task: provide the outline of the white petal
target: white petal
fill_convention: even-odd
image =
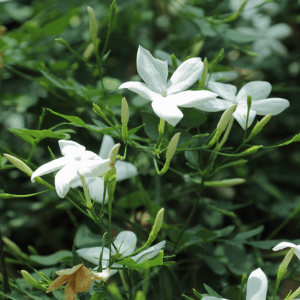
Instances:
[[[142,97],[148,100],[150,100],[152,101],[160,97],[162,97],[161,94],[154,91],[149,88],[146,84],[140,82],[136,82],[131,81],[124,83],[118,88],[121,89],[126,88],[136,93]]]
[[[276,251],[284,249],[288,247],[295,248],[298,246],[294,244],[289,242],[281,242],[272,249],[274,251]]]
[[[144,81],[149,87],[152,90],[158,93],[164,92],[166,88],[166,82],[168,74],[168,66],[167,61],[164,61],[154,58],[149,51],[140,46],[139,45],[137,56],[137,70],[139,74]]]
[[[99,263],[99,259],[102,251],[102,247],[92,247],[90,248],[86,248],[80,249],[75,252],[79,253],[77,254],[86,260],[96,265],[100,264]],[[102,265],[105,267],[107,264],[109,260],[109,249],[105,247],[104,246],[102,260]]]
[[[280,113],[290,105],[288,100],[280,98],[267,98],[269,99],[265,99],[254,101],[252,102],[251,109],[255,111],[259,115],[266,115],[270,113],[274,115],[276,115]]]
[[[288,247],[295,248],[295,254],[298,258],[300,261],[300,245],[296,245],[292,243],[288,242],[281,242],[272,249],[274,251],[276,251],[284,249]]]
[[[167,122],[173,126],[177,126],[175,125],[182,119],[183,115],[183,114],[178,108],[175,104],[169,102],[164,99],[160,100],[154,101],[152,103],[152,107],[156,115]]]
[[[120,250],[118,250],[122,255],[123,256],[127,256],[134,252],[134,251],[136,247],[137,239],[136,234],[130,231],[121,231],[117,236],[114,242],[115,246]]]
[[[263,271],[259,268],[258,268],[250,274],[250,275],[247,282],[247,287],[246,300],[265,300],[266,298],[268,283],[266,276]]]
[[[236,29],[244,34],[252,36],[257,37],[257,29],[255,29],[251,27],[240,27]]]
[[[292,30],[290,26],[284,23],[279,23],[275,25],[270,27],[267,32],[269,36],[271,36],[277,39],[283,39],[289,36],[292,32]]]
[[[78,174],[76,176],[71,183],[71,187],[73,188],[82,187],[82,183],[80,178]]]
[[[204,65],[200,58],[190,58],[182,63],[176,70],[170,79],[168,83],[167,94],[172,94],[180,92],[185,90],[197,81],[200,77],[202,73],[204,66]]]
[[[31,181],[34,182],[34,178],[50,173],[58,170],[62,168],[69,160],[69,159],[65,157],[61,157],[61,158],[56,159],[41,166],[35,171],[33,173],[31,177]]]
[[[286,57],[287,57],[289,53],[287,48],[286,48],[284,44],[283,45],[280,41],[273,39],[268,41],[270,46],[276,54]]]
[[[247,108],[247,106],[242,105],[238,105],[234,113],[233,112],[233,117],[236,119],[243,129],[247,128],[246,127]],[[250,127],[256,115],[256,113],[254,110],[250,109],[248,121],[248,127]]]
[[[270,16],[261,14],[258,14],[253,17],[253,24],[258,30],[262,30],[262,34],[266,32],[269,28],[271,23],[271,19]]]
[[[110,160],[108,159],[103,160],[99,157],[101,159],[97,160],[84,160],[80,161],[78,172],[80,174],[85,177],[95,177],[104,175],[107,171],[109,171],[112,166]]]
[[[109,154],[111,150],[115,144],[113,138],[111,136],[105,135],[104,134],[102,141],[101,148],[100,146],[99,156],[103,159],[108,159]]]
[[[226,300],[228,299],[222,298],[220,298],[212,296],[206,296],[202,297],[202,300]]]
[[[135,260],[136,262],[141,263],[147,260],[149,260],[156,256],[161,250],[165,245],[166,241],[163,241],[143,251],[136,255],[131,257],[131,258]]]
[[[184,107],[195,107],[205,103],[217,97],[217,94],[204,90],[198,90],[196,91],[185,91],[170,95],[167,96],[167,101],[169,101],[177,106]]]
[[[236,86],[230,84],[226,84],[217,82],[209,82],[208,86],[210,90],[217,94],[222,98],[226,100],[230,101],[234,103],[236,102],[236,94],[237,90]]]
[[[118,160],[115,165],[116,169],[117,181],[121,181],[135,176],[137,175],[137,168],[132,164],[128,162],[120,161]]]
[[[237,72],[235,71],[225,71],[221,72],[215,72],[211,73],[209,80],[209,82],[213,82],[217,81],[221,79],[221,81],[229,81],[237,79],[239,76]]]
[[[78,158],[82,155],[86,148],[83,146],[75,142],[71,141],[64,140],[60,140],[58,141],[60,149],[60,150],[63,156],[68,156],[72,158]]]
[[[64,198],[65,196],[68,192],[70,188],[72,182],[76,176],[78,171],[78,162],[71,160],[73,161],[69,162],[56,174],[55,179],[55,185],[56,191],[59,197]]]
[[[95,200],[100,203],[104,202],[103,201],[104,183],[104,179],[99,177],[94,177],[92,178],[87,178],[87,185],[91,199]],[[105,203],[107,201],[106,199]],[[107,193],[106,194],[107,196]]]
[[[102,160],[97,154],[91,151],[86,151],[82,154],[81,159],[82,160]]]
[[[237,95],[237,101],[246,103],[247,101],[247,97],[249,94],[252,98],[252,101],[256,100],[265,99],[270,94],[272,87],[270,83],[265,81],[252,81],[243,86],[240,90]]]
[[[198,109],[203,111],[212,112],[216,112],[220,111],[225,110],[234,104],[232,101],[225,100],[216,98],[216,99],[209,100],[209,101],[196,107]]]
[[[270,56],[272,54],[272,50],[269,44],[269,40],[268,40],[264,38],[258,40],[253,43],[253,51],[259,55],[260,56],[259,59]]]

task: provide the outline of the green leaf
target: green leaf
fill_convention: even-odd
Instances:
[[[181,108],[179,109],[183,112],[184,116],[181,120],[180,123],[185,126],[188,127],[192,128],[197,127],[203,124],[207,119],[207,118],[200,110],[192,108]]]
[[[215,37],[217,34],[217,32],[211,24],[204,18],[196,18],[192,21],[195,22],[198,26],[201,31],[201,32],[204,36]]]
[[[235,213],[234,213],[230,211],[225,210],[217,207],[211,204],[210,204],[208,200],[204,199],[204,203],[205,202],[207,206],[216,211],[220,213],[230,217],[234,217],[234,218],[236,217]]]
[[[203,283],[204,287],[211,297],[212,296],[216,296],[214,297],[222,298],[219,294],[210,287],[208,285],[204,284]]]
[[[62,260],[67,257],[71,257],[72,259],[72,252],[70,251],[65,250],[61,250],[53,254],[44,256],[38,255],[31,255],[30,258],[33,261],[42,265],[47,266],[51,266],[56,264]]]
[[[237,29],[227,29],[224,34],[224,37],[231,41],[235,43],[249,43],[257,40],[258,37],[253,35],[246,34]]]
[[[66,138],[66,134],[54,132],[50,130],[35,130],[21,129],[17,129],[22,132],[23,132],[36,139],[39,141],[43,139],[48,138],[64,139]]]
[[[248,231],[238,233],[233,240],[233,241],[244,240],[248,239],[259,234],[264,230],[264,226],[262,225],[261,225],[256,228]]]
[[[154,258],[150,260],[147,260],[140,264],[135,261],[131,258],[126,258],[120,261],[118,261],[118,263],[129,267],[133,270],[137,270],[138,271],[147,269],[151,267],[159,265],[163,265],[163,260],[164,252],[162,249],[159,254]]]
[[[153,114],[146,111],[142,111],[141,113],[142,117],[142,120],[145,125],[144,128],[145,132],[149,138],[154,139],[152,140],[157,140],[159,135],[158,131],[159,119],[156,115]]]
[[[205,256],[204,259],[204,261],[208,266],[214,273],[219,275],[223,275],[227,273],[227,269],[225,267],[220,261],[215,258],[209,256]]]
[[[143,124],[130,130],[128,130],[128,136],[130,136],[134,134],[141,128],[146,125]]]
[[[54,111],[50,109],[48,109],[50,112],[67,120],[73,123],[73,124],[70,125],[75,125],[86,128],[87,129],[95,132],[104,134],[108,134],[115,130],[115,129],[110,127],[104,128],[102,129],[96,126],[92,125],[85,124],[85,122],[80,118],[76,116],[70,116],[61,114]],[[120,124],[114,127],[117,128],[121,128]]]
[[[214,232],[210,230],[205,228],[202,228],[198,231],[197,231],[195,235],[198,237],[199,237],[205,242],[211,239],[212,239],[218,235]]]
[[[178,228],[174,228],[174,229],[171,234],[170,237],[171,240],[175,243],[177,242],[179,237],[182,232],[182,230]],[[190,235],[186,232],[184,232],[181,237],[179,242],[178,243],[179,245],[183,245],[189,242],[190,240]]]
[[[199,299],[202,299],[202,295],[199,293],[194,289],[193,288],[193,292],[195,296]]]
[[[74,242],[72,247],[73,261],[73,266],[75,266],[82,263],[81,257],[77,254],[75,244],[75,242]]]
[[[13,129],[9,129],[9,131],[21,138],[30,144],[33,145],[35,142],[34,137],[33,139],[30,135],[26,134],[19,129],[17,129],[11,128]]]
[[[57,87],[66,90],[71,90],[74,88],[70,86],[70,85],[66,83],[66,81],[59,78],[58,78],[52,74],[44,71],[40,69],[39,71],[43,74],[44,78],[45,77],[52,83]]]
[[[85,225],[80,225],[75,235],[75,245],[79,248],[93,247],[97,246],[100,247],[101,245],[101,237],[99,234],[95,234]]]
[[[100,292],[95,292],[93,295],[90,299],[91,300],[103,300],[107,299],[108,296],[106,292],[102,291]]]
[[[192,166],[196,166],[198,163],[198,152],[196,151],[185,151],[184,153],[185,157]]]

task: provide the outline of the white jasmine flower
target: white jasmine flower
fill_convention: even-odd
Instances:
[[[266,276],[263,271],[259,268],[258,268],[251,273],[248,279],[247,284],[246,300],[266,300],[268,282]],[[206,296],[201,299],[203,300],[227,300],[227,299],[210,296]]]
[[[288,50],[279,40],[287,38],[291,34],[292,30],[287,24],[283,23],[279,23],[271,26],[271,18],[268,16],[260,14],[253,17],[253,22],[254,28],[248,27],[239,27],[238,30],[248,35],[253,36],[255,40],[252,46],[253,51],[260,55],[260,59],[267,57],[275,53],[282,56],[288,56]]]
[[[130,255],[135,251],[137,240],[135,233],[128,231],[121,231],[117,236],[114,242],[114,244],[118,250],[119,253],[122,254],[122,257],[126,257]],[[154,258],[160,251],[165,245],[166,241],[163,241],[143,251],[136,255],[131,257],[134,260],[138,263],[141,263],[147,260]],[[83,259],[87,260],[96,265],[99,265],[99,258],[102,252],[102,247],[92,247],[90,248],[85,248],[77,250],[77,252]],[[109,252],[109,248],[103,247],[102,268],[107,268],[110,259]],[[118,272],[118,269],[110,269],[110,276]],[[122,267],[122,265],[116,263],[111,266],[111,268]],[[112,245],[111,250],[112,255],[117,254],[115,249]],[[97,269],[98,267],[94,268]]]
[[[31,181],[34,182],[36,177],[40,176],[59,170],[59,171],[55,176],[55,185],[56,191],[59,197],[64,198],[70,189],[71,183],[78,174],[79,174],[85,177],[103,176],[114,164],[114,157],[110,157],[110,159],[103,159],[91,151],[86,151],[84,146],[72,141],[60,140],[58,142],[63,157],[54,160],[41,166],[32,174]]]
[[[120,89],[126,88],[138,94],[148,100],[152,101],[152,107],[156,115],[170,124],[174,126],[182,119],[183,114],[178,107],[194,107],[213,99],[215,99],[217,95],[211,92],[204,90],[190,91],[192,90],[184,91],[199,79],[203,69],[203,64],[200,58],[191,58],[182,63],[177,69],[171,77],[169,81],[167,80],[168,74],[168,62],[154,58],[149,51],[140,46],[139,47],[137,57],[137,71],[145,83],[137,82],[127,82],[122,84],[119,88]]]
[[[298,258],[299,260],[300,258],[300,245],[296,245],[292,243],[288,242],[281,242],[272,249],[274,251],[276,251],[284,249],[288,247],[290,247],[295,249],[295,254]]]
[[[88,188],[91,199],[93,199],[100,203],[104,202],[103,201],[104,185],[104,179],[101,177],[85,177],[87,188]],[[121,181],[135,176],[137,175],[137,168],[132,164],[128,162],[120,161],[119,160],[115,163],[116,171],[117,181]],[[104,160],[107,159],[111,150],[114,146],[114,142],[112,137],[104,135],[99,154],[99,157]],[[71,185],[72,189],[82,185],[80,178],[77,175]],[[105,198],[105,202],[107,202],[107,198]]]
[[[248,20],[254,17],[259,11],[262,7],[265,10],[267,10],[272,13],[276,12],[278,8],[278,4],[273,2],[274,3],[268,3],[267,4],[265,0],[252,0],[247,2],[242,12],[242,17],[246,20]],[[230,0],[229,5],[231,10],[233,11],[237,11],[240,7],[244,1],[245,0]]]
[[[233,85],[215,82],[209,82],[207,87],[224,99],[218,99],[211,100],[207,103],[201,105],[197,108],[203,111],[213,112],[225,110],[233,105],[237,103],[238,105],[232,116],[237,120],[241,127],[245,129],[246,125],[247,109],[247,97],[249,94],[252,98],[252,103],[249,114],[248,127],[251,125],[256,115],[266,115],[270,113],[273,115],[277,115],[289,106],[289,101],[281,98],[270,98],[266,99],[270,93],[272,88],[271,84],[265,81],[254,81],[248,83],[242,87],[237,94],[237,88]]]

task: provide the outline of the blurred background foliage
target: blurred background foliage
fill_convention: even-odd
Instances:
[[[209,64],[224,47],[223,58],[211,72],[231,71],[228,79],[239,88],[247,81],[264,80],[273,84],[272,96],[290,100],[290,108],[273,118],[254,141],[255,145],[271,145],[291,139],[300,129],[299,83],[300,79],[300,3],[294,0],[265,1],[249,0],[240,16],[236,11],[242,2],[237,0],[224,1],[208,0],[118,0],[116,13],[106,49],[104,49],[107,35],[111,0],[24,1],[0,1],[1,40],[0,145],[2,153],[10,153],[26,160],[30,158],[30,166],[34,169],[49,160],[48,146],[59,157],[57,139],[70,137],[92,151],[98,153],[103,135],[78,126],[71,126],[63,119],[47,110],[40,129],[61,130],[55,138],[41,139],[32,152],[32,147],[21,128],[37,130],[43,106],[64,115],[79,116],[88,125],[96,118],[96,126],[103,126],[102,120],[92,111],[92,102],[104,108],[107,104],[119,117],[122,95],[117,89],[122,82],[138,79],[135,62],[138,45],[142,45],[158,58],[167,60],[173,52],[181,62],[188,56],[207,57]],[[249,157],[247,164],[221,170],[212,180],[241,177],[246,179],[246,183],[236,187],[204,188],[204,198],[176,252],[176,265],[163,267],[156,271],[159,280],[149,284],[150,299],[180,299],[181,293],[192,296],[192,287],[204,292],[203,283],[210,285],[225,297],[234,297],[241,276],[259,266],[270,276],[276,275],[279,260],[270,256],[270,250],[277,240],[296,240],[300,231],[299,210],[300,154],[299,145],[295,143],[283,148],[264,149]],[[181,174],[171,171],[161,177],[156,174],[151,156],[130,148],[128,158],[139,170],[139,177],[117,184],[113,216],[115,233],[125,229],[134,229],[141,241],[146,240],[151,221],[160,207],[165,207],[165,224],[159,238],[169,240],[164,254],[172,254],[173,243],[177,240],[180,231],[178,226],[184,223],[196,200],[197,185],[190,177],[195,162],[189,154],[178,152],[170,165]],[[100,237],[97,227],[81,215],[65,200],[59,199],[53,191],[31,197],[0,199],[0,223],[2,234],[12,240],[28,255],[49,255],[60,250],[71,250],[75,235],[81,237],[77,239],[77,246],[98,244]],[[32,184],[28,177],[14,168],[1,156],[0,189],[9,194],[28,194],[44,190],[36,184]],[[124,92],[129,103],[131,116],[129,125],[132,129],[146,122],[148,127],[158,122],[146,101],[130,92]],[[104,52],[101,82],[91,46],[87,5],[93,8],[99,25],[100,53]],[[205,113],[208,119],[201,127],[201,133],[213,132],[222,113]],[[242,142],[243,130],[235,122],[229,138],[228,147],[236,147]],[[10,256],[10,273],[20,278],[19,270],[23,268],[26,260]],[[268,18],[269,27],[283,23],[287,26],[276,30],[277,37],[266,36],[267,27],[263,18]],[[179,123],[175,130],[186,131],[185,138],[198,133],[196,128]],[[145,127],[137,132],[146,144],[155,142]],[[88,63],[84,62],[56,40],[63,38],[73,50]],[[36,269],[48,265],[31,258],[30,262]],[[278,225],[288,219],[288,223],[277,232]],[[73,189],[71,196],[79,200],[79,194]],[[169,72],[175,71],[170,63]]]

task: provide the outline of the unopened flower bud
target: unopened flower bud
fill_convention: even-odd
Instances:
[[[59,37],[60,38],[56,38],[55,41],[56,41],[62,45],[66,47],[71,47],[69,45],[63,38]]]
[[[40,282],[35,279],[25,270],[21,270],[21,273],[26,282],[31,286],[35,288],[40,289],[46,291],[47,289],[47,288],[43,286]]]
[[[4,157],[9,161],[16,167],[20,170],[25,173],[29,176],[31,177],[31,176],[33,172],[24,162],[17,158],[11,155],[7,154],[3,154]]]
[[[121,292],[120,291],[117,284],[114,281],[110,283],[107,287],[108,291],[113,295],[115,299],[122,300],[124,299]]]
[[[284,275],[291,260],[294,254],[295,250],[296,249],[292,247],[288,252],[284,258],[282,262],[279,267],[278,272],[279,276],[283,276]]]
[[[250,108],[252,104],[252,96],[248,95],[247,98],[247,106],[250,111]]]
[[[136,296],[135,300],[146,300],[145,296],[142,290],[138,290],[136,294]]]
[[[97,37],[98,25],[95,15],[94,11],[93,10],[89,5],[87,8],[87,10],[89,15],[90,21],[90,30],[92,38],[93,44],[98,43]]]
[[[240,184],[243,184],[246,180],[242,178],[234,178],[232,179],[226,179],[219,181],[205,181],[204,185],[206,186],[215,187],[221,187],[232,186]]]
[[[127,126],[129,119],[129,110],[127,101],[125,97],[123,97],[122,100],[121,117],[121,122],[123,126]]]
[[[199,83],[198,89],[200,90],[204,89],[206,82],[208,70],[208,62],[206,57],[203,62],[203,66],[204,65],[202,73],[200,82]]]
[[[218,123],[217,127],[217,131],[219,131],[223,132],[225,130],[228,123],[232,115],[236,109],[237,105],[236,103],[235,105],[233,105],[227,109],[225,111],[222,115]]]
[[[258,122],[257,123],[254,127],[252,131],[247,140],[248,141],[255,137],[263,128],[269,121],[271,119],[272,115],[271,113],[267,115]]]
[[[84,51],[82,55],[82,56],[85,60],[89,60],[89,58],[93,55],[94,51],[94,47],[93,43],[90,43]]]
[[[181,133],[176,133],[172,138],[169,144],[166,155],[166,161],[170,162],[174,155],[175,154],[178,143],[180,136]]]
[[[111,162],[112,166],[116,163],[116,159],[118,154],[119,149],[121,145],[119,142],[118,144],[114,145],[114,146],[111,150],[109,154],[109,157],[108,157]]]
[[[5,245],[15,254],[21,256],[23,254],[20,248],[12,241],[6,237],[4,237],[2,238]]]

